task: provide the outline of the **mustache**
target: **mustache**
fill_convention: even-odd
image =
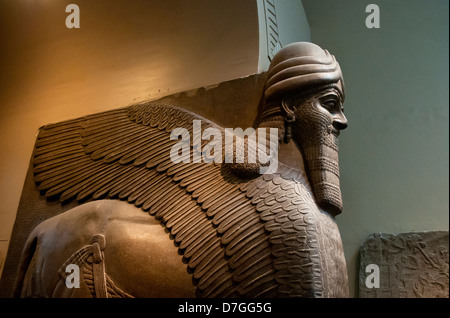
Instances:
[[[333,135],[337,137],[339,137],[340,133],[340,130],[335,128],[331,123],[327,128],[328,133]]]

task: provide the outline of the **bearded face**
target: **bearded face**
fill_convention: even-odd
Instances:
[[[293,138],[299,147],[302,153],[306,170],[314,195],[319,206],[334,216],[342,212],[342,198],[340,189],[338,155],[338,140],[339,132],[347,127],[347,120],[343,113],[342,102],[341,87],[337,86],[326,89],[303,101],[291,102],[291,106],[295,107],[295,123],[293,127]]]
[[[265,126],[276,125],[283,121],[282,128],[286,128],[279,137],[280,142],[283,138],[287,143],[292,137],[302,153],[305,167],[316,201],[322,209],[334,215],[341,213],[342,209],[342,202],[339,179],[338,152],[338,133],[348,125],[342,109],[343,97],[343,78],[340,66],[333,55],[315,44],[307,42],[298,42],[287,45],[274,56],[268,70],[264,93],[264,101],[261,115],[260,124]]]

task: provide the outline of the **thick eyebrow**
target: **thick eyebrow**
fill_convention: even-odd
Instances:
[[[344,100],[344,96],[343,92],[340,87],[336,84],[333,85],[329,88],[334,91],[339,97],[341,104],[343,104]]]
[[[323,98],[329,95],[334,95],[338,97],[341,104],[342,106],[343,102],[343,97],[340,91],[337,87],[330,87],[322,93],[319,97],[319,98]]]

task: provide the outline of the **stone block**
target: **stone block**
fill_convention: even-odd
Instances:
[[[392,234],[380,233],[371,234],[361,246],[360,255],[359,290],[360,297],[367,298],[449,298],[449,231],[428,231],[426,232],[416,232]]]

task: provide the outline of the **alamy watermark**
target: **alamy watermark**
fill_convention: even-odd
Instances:
[[[80,10],[78,5],[74,4],[69,4],[68,6],[67,4],[65,11],[66,13],[70,13],[66,18],[65,23],[67,28],[80,28]]]
[[[278,128],[256,128],[248,128],[244,130],[241,128],[225,128],[224,135],[220,129],[212,127],[207,127],[202,133],[201,126],[201,120],[193,120],[192,137],[187,128],[176,128],[171,131],[170,139],[179,141],[171,147],[170,156],[173,163],[191,163],[191,157],[193,163],[201,163],[202,161],[206,163],[222,163],[223,159],[227,163],[239,163],[260,164],[259,170],[260,174],[271,174],[276,172],[278,168]],[[209,141],[202,147],[202,141]],[[223,155],[223,148],[226,153]]]
[[[68,264],[65,269],[65,272],[68,274],[65,280],[65,284],[67,288],[80,288],[80,270],[78,265],[74,264]]]
[[[366,266],[365,271],[365,272],[370,274],[366,277],[365,283],[366,287],[370,289],[375,288],[380,288],[380,270],[378,265],[374,264],[370,264]]]
[[[76,28],[76,29],[80,28],[80,9],[78,5],[74,4],[70,4],[66,6],[65,12],[70,13],[66,18],[65,23],[67,28],[71,29]],[[380,28],[380,10],[378,5],[374,4],[370,4],[366,6],[365,12],[370,14],[366,18],[365,23],[366,27],[370,29],[376,28]]]
[[[366,6],[366,13],[370,13],[366,18],[365,23],[367,28],[371,29],[376,28],[380,28],[380,10],[378,5],[374,4],[370,4]]]

